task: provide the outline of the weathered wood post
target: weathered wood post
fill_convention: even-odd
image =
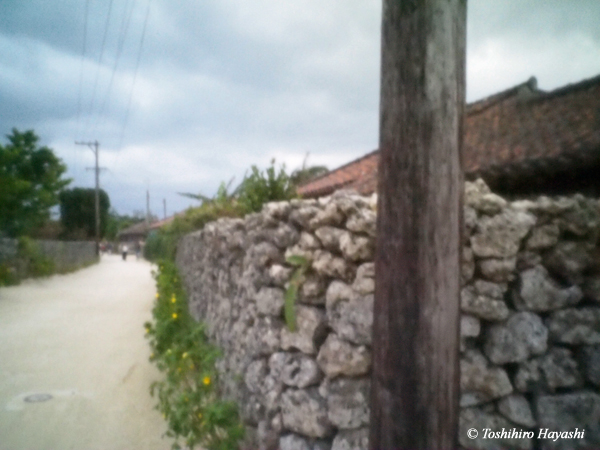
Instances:
[[[383,0],[379,166],[375,303],[373,333],[373,365],[370,425],[370,449],[456,449],[459,385],[459,302],[463,180],[461,162],[461,140],[465,77],[465,44],[466,0]]]

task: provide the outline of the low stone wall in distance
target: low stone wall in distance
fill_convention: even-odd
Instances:
[[[242,219],[221,219],[182,239],[176,258],[188,291],[192,315],[207,324],[209,336],[225,353],[218,367],[224,386],[224,395],[239,402],[252,446],[271,449],[368,449],[369,396],[374,275],[375,197],[365,198],[344,191],[327,198],[266,204],[262,211]],[[490,192],[484,182],[466,183],[464,218],[465,222],[461,298],[461,405],[459,441],[465,448],[600,448],[600,218],[599,201],[578,197],[509,202]],[[297,332],[287,330],[283,318],[284,290],[295,268],[285,262],[289,255],[301,255],[311,263],[297,299]],[[539,437],[539,430],[570,431],[585,429],[583,438],[550,440]],[[482,438],[485,429],[500,430],[534,431],[534,437]],[[468,439],[467,429],[479,430],[479,439]]]
[[[97,261],[95,242],[85,241],[62,241],[40,240],[32,240],[40,255],[52,261],[54,266],[54,272],[59,273],[63,273],[87,266]],[[28,274],[27,262],[20,259],[18,241],[15,239],[4,238],[0,240],[0,263],[4,263],[12,267],[17,273],[17,278],[26,278]]]
[[[91,264],[97,261],[96,250],[96,246],[95,242],[87,241],[60,241],[40,240],[35,242],[37,243],[42,254],[53,261],[57,272],[63,272],[68,271]]]
[[[18,243],[16,239],[4,238],[0,238],[0,263],[14,259],[17,255],[18,251]]]

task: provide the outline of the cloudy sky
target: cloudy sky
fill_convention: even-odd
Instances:
[[[377,148],[381,0],[1,0],[0,5],[0,135],[7,135],[14,126],[20,130],[34,129],[44,145],[52,147],[68,166],[73,186],[93,187],[93,153],[85,146],[75,146],[74,141],[100,141],[101,184],[117,211],[122,214],[145,209],[146,189],[150,191],[151,211],[162,218],[165,198],[169,215],[194,203],[176,192],[199,192],[212,196],[221,181],[234,178],[237,183],[252,164],[264,169],[272,158],[292,169],[298,168],[309,151],[309,164],[336,167]],[[536,77],[540,89],[549,90],[600,74],[600,0],[471,0],[468,5],[467,64],[467,102],[479,99]]]

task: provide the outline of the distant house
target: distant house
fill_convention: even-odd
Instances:
[[[162,220],[159,220],[154,222],[149,225],[149,231],[151,232],[159,229],[173,222],[173,221],[176,216],[181,214],[182,213],[178,213],[178,214],[168,217]]]
[[[538,90],[535,78],[507,90],[467,105],[464,120],[463,162],[466,179],[483,178],[494,191],[510,197],[535,195],[543,193],[548,195],[581,192],[600,197],[600,75],[550,92]],[[328,195],[341,188],[354,189],[363,194],[373,193],[377,186],[377,170],[379,154],[377,150],[298,187],[298,194],[308,198]]]
[[[178,213],[173,216],[160,220],[155,221],[149,224],[144,221],[138,223],[130,226],[120,231],[117,236],[120,243],[130,242],[131,243],[135,243],[146,240],[149,234],[171,223],[177,215],[180,215],[184,213]]]
[[[141,241],[145,241],[149,231],[149,227],[145,221],[143,221],[136,224],[130,226],[120,231],[117,236],[119,242],[123,244],[127,243],[131,244],[138,243]]]

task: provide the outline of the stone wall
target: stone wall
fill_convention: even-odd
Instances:
[[[85,241],[59,241],[41,240],[36,242],[39,246],[41,253],[53,261],[57,272],[63,272],[75,269],[80,267],[85,266],[97,261],[96,250],[96,246],[95,242]]]
[[[90,264],[97,261],[94,242],[84,241],[65,241],[35,240],[34,241],[41,255],[51,260],[54,264],[54,268],[56,272],[61,273],[76,269]],[[18,242],[16,239],[1,238],[0,241],[0,263],[6,263],[18,272],[17,278],[23,278],[27,276],[27,262],[22,260],[19,255]]]
[[[17,255],[18,251],[18,243],[16,239],[4,238],[0,238],[0,263],[14,259]]]
[[[374,282],[375,200],[340,191],[329,198],[266,204],[261,213],[241,219],[222,219],[182,239],[176,258],[188,291],[193,316],[207,323],[209,336],[225,353],[218,367],[224,386],[224,395],[238,401],[249,432],[249,446],[274,449],[368,449],[370,347]],[[482,181],[466,184],[464,248],[461,300],[461,405],[459,441],[466,448],[600,448],[600,258],[598,244],[600,232],[600,202],[580,197],[508,202],[489,191]],[[283,321],[284,292],[294,268],[285,262],[289,255],[301,255],[312,264],[299,291],[297,306],[297,332],[289,332]],[[501,430],[534,431],[534,438],[482,439],[484,429]],[[552,431],[586,430],[583,439],[537,439],[540,428]],[[471,427],[479,431],[479,438],[472,440],[466,436]]]

